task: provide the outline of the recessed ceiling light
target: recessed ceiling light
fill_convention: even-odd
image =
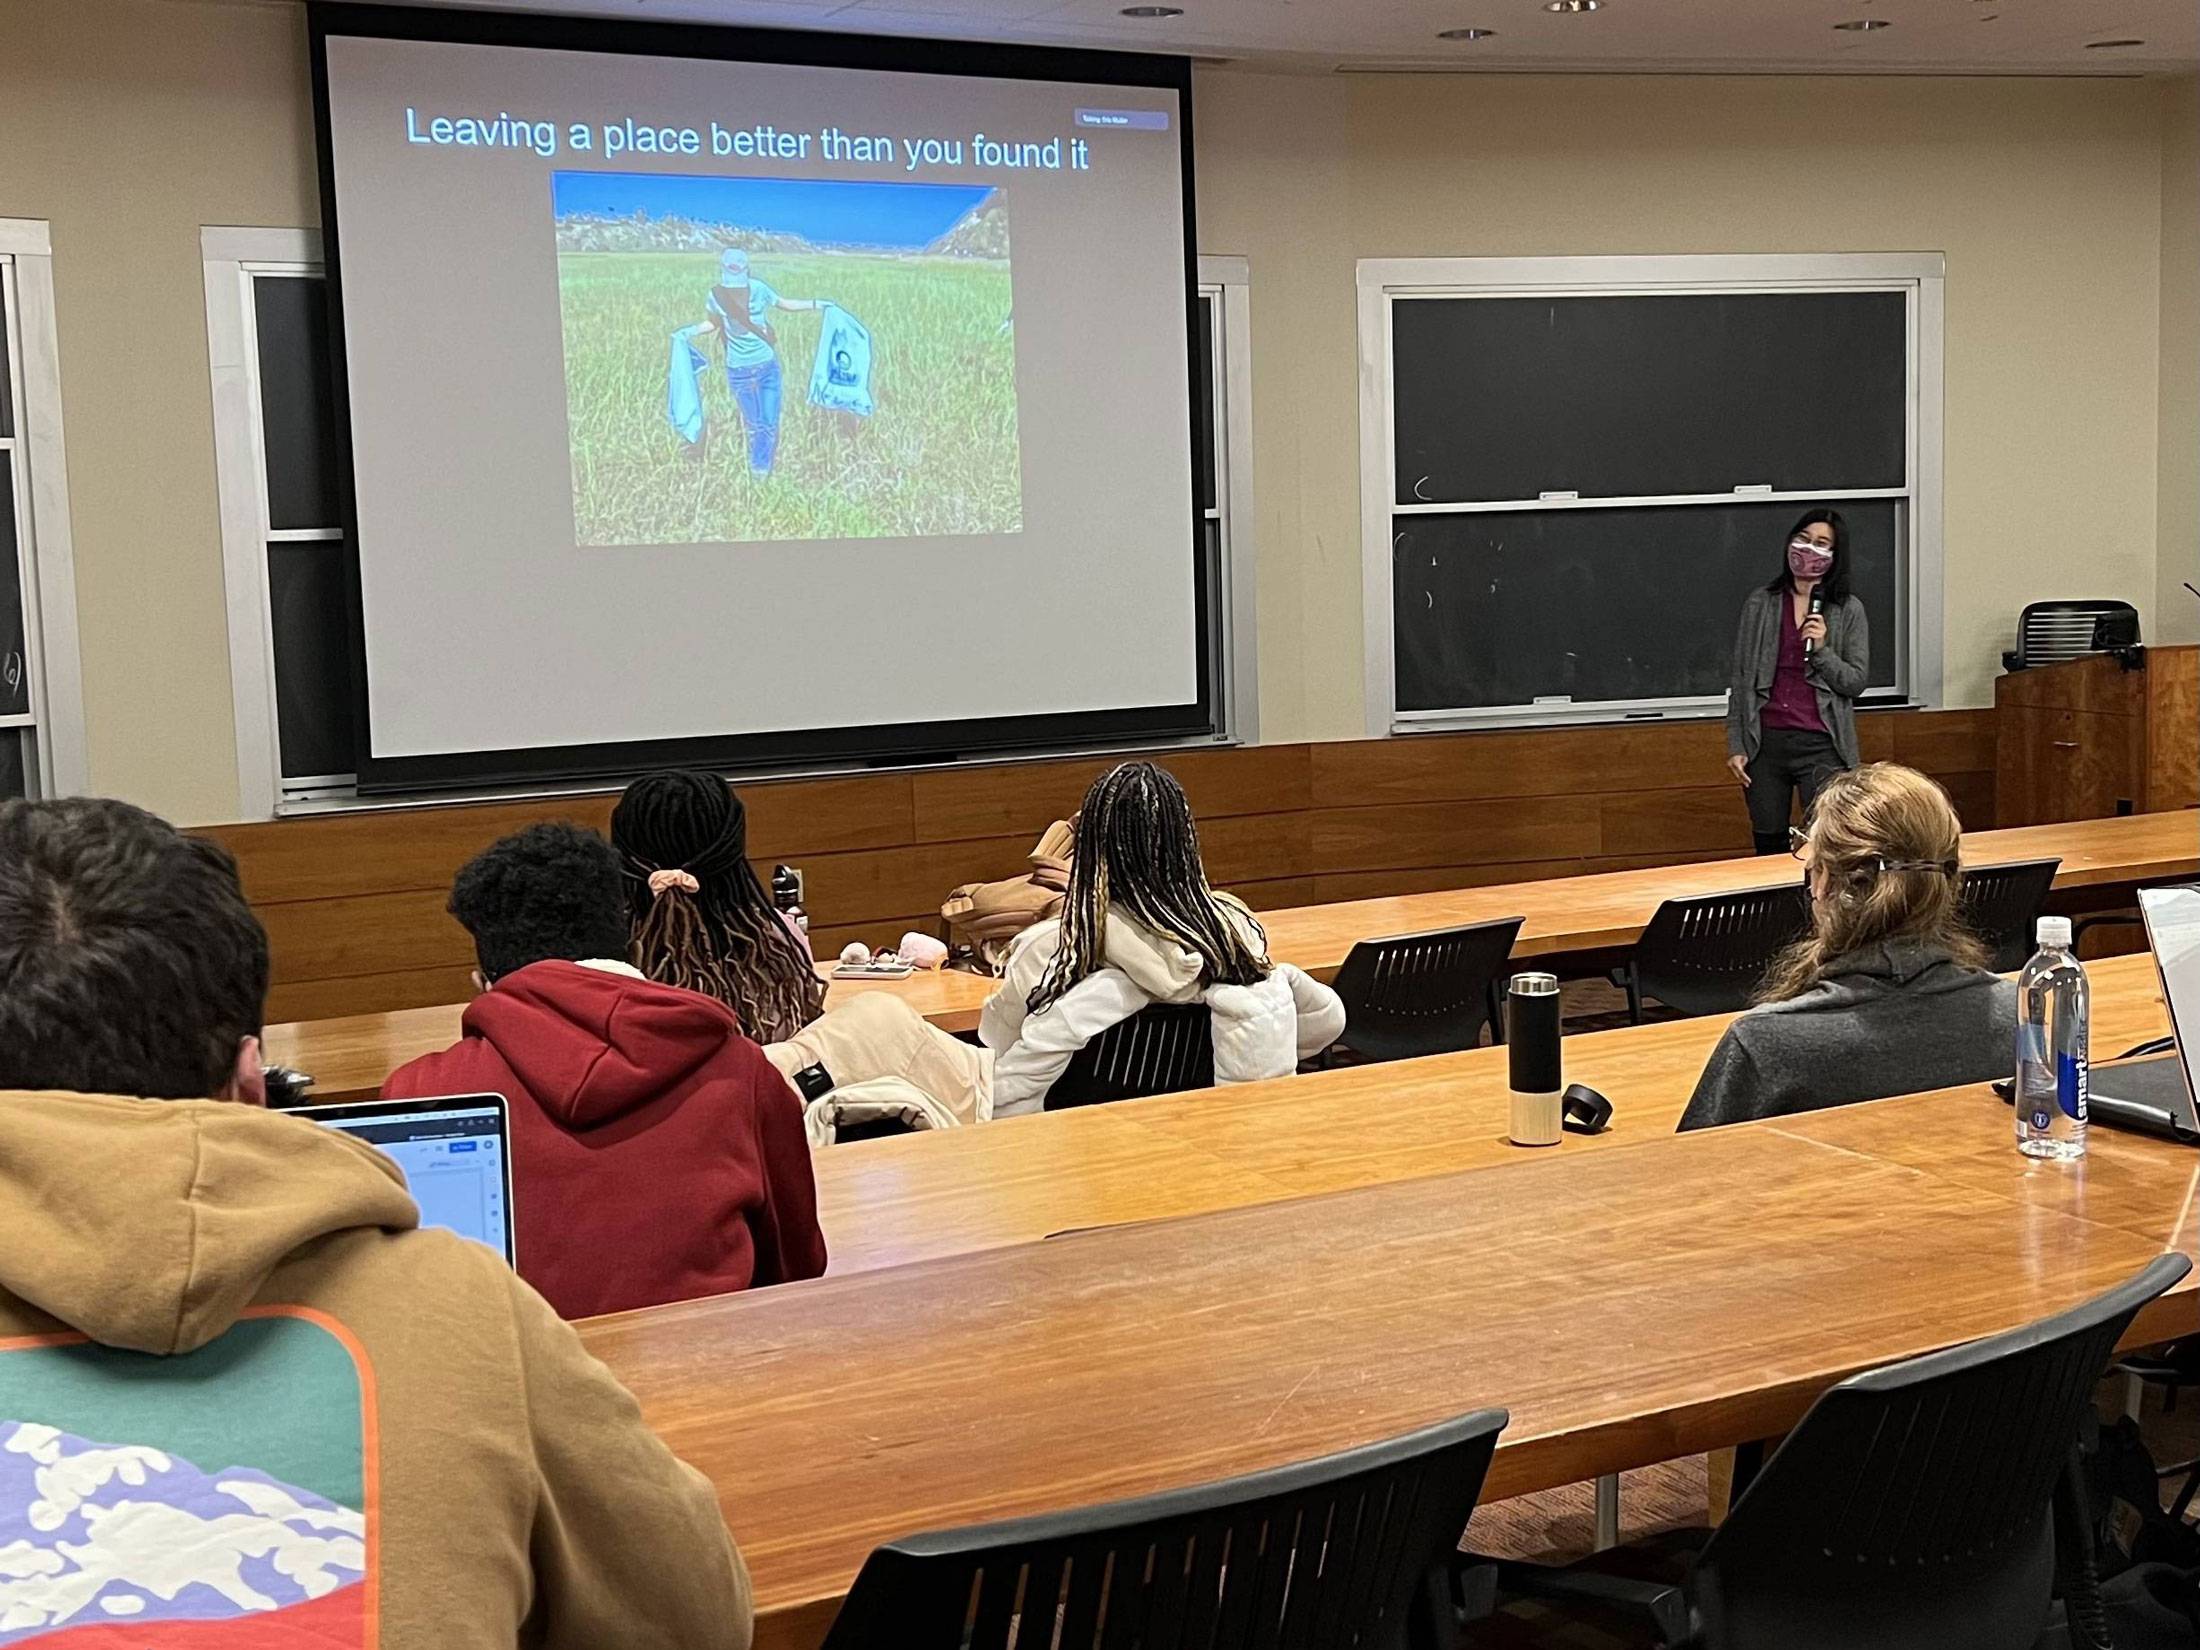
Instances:
[[[2140,39],[2111,39],[2086,43],[2086,49],[2096,50],[2103,49],[2120,49],[2142,47],[2148,43]]]
[[[1183,8],[1177,6],[1148,4],[1128,6],[1121,9],[1120,16],[1136,19],[1163,19],[1183,16]]]
[[[1465,27],[1440,31],[1436,38],[1449,41],[1477,41],[1492,37],[1498,32],[1492,29],[1477,27]]]
[[[1548,12],[1560,14],[1580,14],[1592,12],[1600,8],[1603,0],[1545,0],[1544,9]]]
[[[1832,26],[1837,30],[1848,32],[1866,32],[1880,30],[1891,26],[1891,21],[1884,19],[1868,18],[1839,22]]]

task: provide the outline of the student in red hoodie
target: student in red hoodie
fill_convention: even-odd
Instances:
[[[495,1091],[511,1103],[519,1270],[568,1319],[818,1276],[827,1263],[800,1101],[724,1004],[696,992],[651,982],[626,963],[627,913],[618,857],[599,835],[570,824],[537,824],[500,841],[460,870],[448,908],[474,938],[482,993],[467,1007],[460,1044],[402,1066],[382,1086],[386,1099]]]

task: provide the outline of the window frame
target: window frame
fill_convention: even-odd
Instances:
[[[208,334],[240,814],[247,819],[272,819],[299,802],[348,794],[355,780],[351,775],[286,776],[282,771],[268,559],[269,545],[279,542],[324,542],[341,547],[341,527],[277,530],[271,524],[262,430],[255,286],[260,279],[324,278],[320,235],[313,230],[207,227],[201,233]]]
[[[253,284],[258,280],[324,276],[321,237],[316,230],[209,227],[201,231],[237,766],[239,818],[257,820],[304,812],[414,805],[414,798],[358,796],[351,775],[286,776],[282,773],[268,562],[269,545],[287,541],[341,542],[341,528],[277,530],[270,525]],[[1208,256],[1198,261],[1198,296],[1213,305],[1216,505],[1200,514],[1217,525],[1210,589],[1218,732],[1215,736],[1131,747],[1150,751],[1258,742],[1257,619],[1252,494],[1250,275],[1246,258]],[[524,795],[602,792],[603,783],[581,782],[525,788]],[[418,798],[418,805],[468,800],[480,793],[468,791]]]
[[[1905,576],[1898,582],[1895,686],[1874,693],[1887,702],[1937,707],[1943,698],[1942,394],[1945,258],[1921,253],[1365,259],[1357,267],[1365,724],[1369,737],[1472,729],[1714,717],[1724,713],[1725,693],[1553,705],[1512,705],[1405,711],[1397,706],[1392,551],[1393,523],[1399,515],[1600,509],[1721,503],[1889,498],[1897,501],[1898,545]],[[1391,317],[1395,302],[1433,298],[1636,296],[1892,290],[1907,294],[1909,337],[1905,487],[1895,488],[1401,504],[1396,501]]]
[[[0,717],[0,732],[27,737],[26,792],[33,797],[82,793],[90,787],[81,680],[81,660],[65,452],[49,225],[44,220],[0,218],[0,286],[7,337],[7,376],[0,389],[13,406],[12,435],[0,439],[9,452],[17,537],[16,552],[23,604],[28,712]]]
[[[1218,524],[1218,567],[1214,570],[1220,633],[1215,654],[1221,674],[1218,701],[1224,743],[1259,743],[1256,557],[1254,551],[1251,308],[1249,261],[1239,256],[1202,256],[1198,261],[1199,295],[1213,304],[1215,507],[1201,513]]]

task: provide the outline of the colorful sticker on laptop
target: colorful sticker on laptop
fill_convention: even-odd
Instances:
[[[95,1346],[80,1337],[0,1340],[0,1650],[372,1650],[376,1642],[376,1460],[371,1372],[355,1341],[333,1320],[301,1308],[253,1311],[207,1348],[167,1359]]]

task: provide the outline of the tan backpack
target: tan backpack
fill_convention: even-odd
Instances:
[[[941,908],[952,949],[990,973],[1000,973],[1012,941],[1028,927],[1057,915],[1067,883],[1075,830],[1074,821],[1057,821],[1050,825],[1030,854],[1031,871],[1021,876],[988,883],[967,884],[955,889]]]

